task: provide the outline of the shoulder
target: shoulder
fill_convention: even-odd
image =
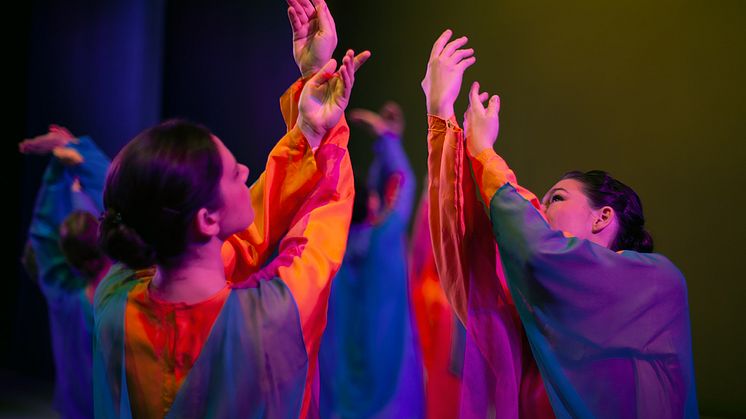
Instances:
[[[684,275],[672,261],[662,254],[656,253],[642,253],[629,250],[619,251],[619,255],[624,258],[630,263],[642,268],[659,289],[668,292],[677,292],[686,295],[686,281]]]
[[[154,269],[134,270],[121,263],[112,265],[108,273],[97,287],[94,298],[94,307],[97,312],[115,299],[121,298],[125,298],[130,289],[136,284],[149,276],[152,277]]]
[[[298,308],[294,298],[290,290],[284,282],[278,277],[269,280],[260,281],[256,287],[248,288],[234,287],[233,292],[241,304],[243,311],[258,319],[263,319],[270,322],[286,322],[288,317],[292,318],[299,319]]]

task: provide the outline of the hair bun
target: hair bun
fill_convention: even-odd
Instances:
[[[99,232],[99,244],[106,254],[113,259],[123,262],[132,269],[140,269],[149,267],[155,264],[155,253],[153,248],[145,243],[138,233],[133,229],[125,224],[122,216],[119,212],[109,208],[102,214]]]

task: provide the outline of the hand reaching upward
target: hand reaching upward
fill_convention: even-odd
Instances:
[[[50,153],[57,148],[66,146],[69,143],[76,143],[79,141],[66,128],[54,124],[50,125],[47,133],[33,138],[34,139],[26,139],[19,144],[19,151],[24,154],[46,154]]]
[[[421,84],[426,97],[427,113],[447,119],[454,115],[454,104],[459,93],[464,73],[466,69],[475,63],[474,50],[470,48],[466,49],[461,48],[468,42],[468,38],[464,36],[449,42],[453,32],[449,29],[443,32],[435,42],[433,46],[429,60],[425,77]]]
[[[331,58],[337,44],[337,35],[334,21],[325,0],[315,0],[315,5],[309,0],[288,0],[288,15],[293,32],[293,50],[294,58],[304,78],[318,72]]]
[[[471,155],[475,156],[487,149],[493,147],[498,135],[499,127],[499,121],[500,99],[496,94],[489,98],[488,106],[484,107],[483,103],[488,99],[489,94],[485,92],[479,93],[480,86],[478,82],[474,82],[469,93],[469,106],[464,116],[464,129],[466,133],[466,145],[467,149]]]
[[[317,147],[328,130],[336,125],[348,105],[353,85],[356,70],[370,57],[370,51],[365,51],[355,56],[353,50],[348,50],[343,59],[342,64],[335,73],[336,61],[331,59],[307,82],[302,91],[299,101],[299,112],[297,125],[312,147]]]

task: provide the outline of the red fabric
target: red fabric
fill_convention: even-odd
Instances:
[[[466,158],[463,132],[454,118],[447,121],[431,115],[428,120],[430,227],[436,264],[444,291],[456,313],[467,328],[467,343],[462,390],[461,417],[481,417],[492,414],[502,417],[554,417],[553,413],[519,318],[506,284],[489,219],[477,194],[471,172],[473,168],[482,191],[497,180],[486,176],[475,158],[471,163]],[[501,172],[501,180],[508,179],[518,185],[512,172]],[[533,196],[532,202],[539,203]],[[488,202],[490,197],[481,199]]]

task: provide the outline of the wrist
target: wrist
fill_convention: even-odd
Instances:
[[[428,101],[427,109],[427,113],[431,115],[437,116],[445,120],[447,120],[454,116],[454,110],[453,103],[440,103],[437,101]]]
[[[309,123],[299,115],[296,125],[300,131],[311,147],[313,149],[317,148],[320,144],[325,134],[325,130],[321,130]]]
[[[475,141],[467,141],[466,144],[467,152],[471,155],[475,157],[479,155],[485,151],[485,150],[492,149],[492,145],[482,141],[477,140]]]
[[[307,79],[314,75],[319,69],[319,68],[311,66],[305,66],[298,64],[299,69],[301,73],[301,78],[303,79]]]

